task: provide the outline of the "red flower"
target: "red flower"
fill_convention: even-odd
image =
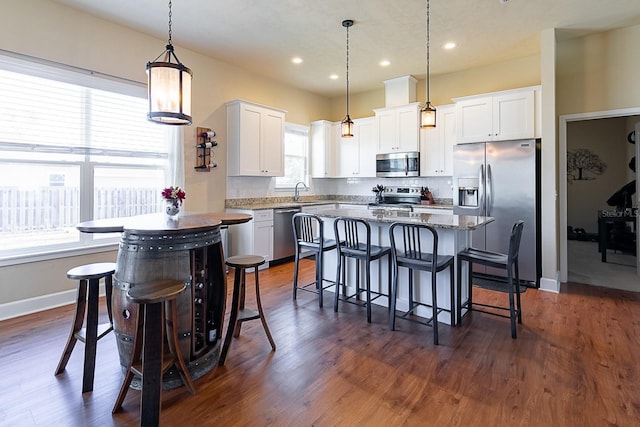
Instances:
[[[162,197],[166,200],[172,201],[174,205],[182,204],[183,201],[186,197],[186,193],[179,187],[175,186],[171,186],[162,190]]]

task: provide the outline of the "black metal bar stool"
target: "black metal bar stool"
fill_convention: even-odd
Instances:
[[[131,359],[115,404],[112,412],[116,413],[120,409],[131,384],[134,374],[139,375],[142,379],[142,387],[140,411],[142,426],[158,426],[161,404],[162,374],[172,366],[176,368],[189,392],[195,394],[195,388],[184,360],[178,343],[177,330],[177,312],[175,300],[186,288],[183,282],[175,280],[161,280],[137,285],[127,290],[127,299],[139,305]],[[168,355],[163,351],[165,332],[169,349]],[[167,306],[165,312],[165,302]]]
[[[438,322],[437,317],[440,312],[449,311],[451,327],[455,325],[454,282],[454,257],[450,255],[438,255],[438,235],[435,229],[427,225],[421,224],[394,223],[390,226],[389,233],[392,251],[392,265],[393,271],[390,322],[390,330],[394,331],[396,315],[395,311],[398,285],[398,267],[408,268],[409,310],[402,314],[401,318],[432,326],[434,333],[434,344],[438,346]],[[423,270],[431,273],[431,285],[432,299],[431,304],[414,301],[413,270]],[[450,309],[438,307],[437,296],[437,273],[449,268],[450,280]],[[431,308],[432,312],[431,318],[425,322],[409,316],[420,306]],[[433,244],[424,243],[429,239]]]
[[[57,375],[64,371],[76,343],[79,340],[85,344],[83,382],[82,393],[93,390],[97,341],[113,329],[113,325],[111,305],[112,291],[112,278],[117,264],[111,262],[82,265],[71,269],[67,273],[68,279],[78,280],[77,297],[74,319],[68,339],[55,373]],[[99,300],[99,281],[104,278],[105,283],[106,301],[109,323],[98,324]],[[87,313],[85,327],[83,328],[85,309]]]
[[[359,299],[362,292],[366,294],[367,321],[371,324],[371,303],[377,298],[390,295],[391,277],[391,248],[371,244],[371,227],[365,220],[341,217],[335,220],[334,225],[335,238],[337,247],[337,253],[336,290],[335,294],[334,311],[338,311],[340,277],[342,272],[343,295],[342,301],[359,304],[351,298]],[[384,256],[389,256],[388,269],[388,291],[386,295],[379,291],[372,291],[370,280],[371,261],[379,260]],[[346,295],[345,271],[346,258],[352,258],[356,260],[356,292],[351,295]],[[362,261],[365,266],[365,288],[360,288],[360,265]]]
[[[462,320],[462,309],[466,307],[468,311],[477,311],[511,319],[511,338],[517,338],[516,319],[521,325],[522,321],[519,273],[518,268],[518,255],[524,222],[520,220],[515,223],[511,233],[508,253],[504,254],[472,248],[468,248],[458,253],[457,276],[457,312],[458,322]],[[476,302],[472,301],[472,286],[473,264],[478,264],[506,270],[508,280],[503,284],[501,292],[507,291],[509,298],[509,308]],[[462,303],[461,291],[462,287],[461,282],[462,264],[465,260],[468,264],[468,298],[466,302]],[[509,316],[503,315],[500,311],[509,311]],[[489,311],[481,307],[494,309],[498,311]]]
[[[296,300],[298,289],[316,293],[318,294],[318,299],[319,307],[323,307],[323,293],[324,289],[334,286],[334,282],[324,287],[325,280],[323,277],[323,258],[324,252],[336,249],[336,240],[324,239],[324,222],[319,216],[308,213],[296,213],[292,219],[292,223],[294,239],[296,246],[294,265],[293,294],[293,299]],[[315,281],[303,286],[298,286],[298,278],[299,262],[303,251],[313,253],[315,257]]]
[[[235,269],[234,278],[234,284],[230,317],[225,339],[219,360],[219,365],[223,366],[233,337],[239,337],[242,322],[253,320],[260,319],[265,332],[270,343],[273,351],[277,349],[268,327],[263,311],[260,297],[258,267],[266,262],[264,257],[255,255],[240,255],[227,258],[226,264]],[[255,273],[255,290],[257,310],[251,310],[245,309],[245,299],[246,269],[253,268]]]

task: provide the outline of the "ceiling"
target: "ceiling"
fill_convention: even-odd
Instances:
[[[186,48],[294,86],[329,97],[343,94],[345,90],[346,52],[346,31],[340,23],[345,19],[353,19],[356,23],[349,30],[350,45],[349,70],[350,92],[355,93],[383,87],[383,80],[409,74],[423,79],[426,73],[426,4],[424,0],[225,0],[174,0],[172,7],[172,40],[179,58],[181,48]],[[563,37],[578,36],[625,26],[640,24],[640,0],[430,0],[430,76],[458,71],[501,61],[529,56],[538,52],[541,29],[561,28]],[[168,3],[155,0],[52,0],[165,40],[168,35]],[[457,48],[447,51],[441,47],[448,41],[456,42]],[[290,61],[296,55],[304,61],[296,65]],[[390,66],[382,67],[378,64],[383,59],[390,61]],[[333,73],[340,77],[333,81],[328,76]],[[155,58],[141,58],[142,64]],[[161,53],[164,46],[159,45],[157,54]],[[194,69],[194,79],[199,71]]]

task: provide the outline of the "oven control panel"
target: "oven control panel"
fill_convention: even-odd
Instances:
[[[419,195],[420,193],[420,188],[418,187],[385,187],[384,193],[388,194],[409,195]]]

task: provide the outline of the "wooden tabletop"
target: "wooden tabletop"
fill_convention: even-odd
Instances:
[[[79,223],[75,226],[80,232],[98,233],[123,232],[125,229],[129,231],[163,231],[165,232],[203,229],[221,225],[226,226],[248,222],[252,219],[251,215],[239,213],[217,212],[207,213],[185,212],[180,214],[177,220],[172,220],[162,213],[151,214],[128,217],[93,220]]]

